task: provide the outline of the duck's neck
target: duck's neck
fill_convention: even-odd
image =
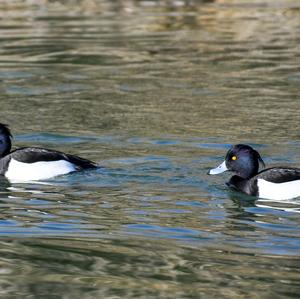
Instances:
[[[258,190],[256,185],[254,184],[254,180],[248,180],[236,175],[235,175],[230,178],[230,180],[225,184],[231,188],[241,191],[249,195],[255,195],[255,197],[258,193]]]
[[[253,177],[258,174],[259,166],[259,165],[258,161],[252,161],[248,160],[246,161],[245,161],[237,172],[236,172],[238,176],[244,179],[249,179]]]
[[[240,190],[241,189],[246,185],[247,181],[247,179],[245,179],[237,175],[235,175],[230,178],[230,180],[225,184],[228,186],[232,188]]]

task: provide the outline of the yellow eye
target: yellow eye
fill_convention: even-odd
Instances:
[[[234,161],[237,160],[237,156],[232,156],[232,158],[230,158]]]

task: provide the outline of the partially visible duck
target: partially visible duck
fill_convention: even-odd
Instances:
[[[62,152],[36,147],[24,147],[11,151],[11,141],[12,135],[7,125],[0,123],[0,175],[4,176],[11,181],[16,182],[20,182],[51,179],[50,178],[68,173],[85,169],[92,169],[97,167],[96,163],[91,161],[74,155],[66,154]]]
[[[238,144],[232,147],[227,153],[224,162],[217,167],[208,171],[208,174],[213,175],[228,171],[236,172],[236,175],[232,176],[226,184],[233,189],[261,198],[279,200],[285,200],[300,197],[300,168],[284,167],[274,167],[265,169],[259,172],[259,163],[264,167],[266,166],[258,152],[248,145]]]

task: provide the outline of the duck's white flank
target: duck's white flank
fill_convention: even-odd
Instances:
[[[40,180],[44,180],[60,175],[66,174],[76,170],[74,165],[69,162],[64,160],[52,161],[43,161],[32,163],[25,163],[17,161],[18,160],[11,159],[8,169],[5,175],[10,181],[15,182],[19,182]]]
[[[282,183],[273,183],[262,179],[258,179],[257,181],[259,193],[259,197],[261,198],[279,200],[285,200],[300,197],[300,180],[298,180]]]

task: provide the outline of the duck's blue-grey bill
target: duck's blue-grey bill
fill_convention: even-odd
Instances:
[[[209,175],[214,175],[222,173],[228,170],[227,165],[226,167],[226,163],[225,161],[217,167],[210,170],[208,172]]]

